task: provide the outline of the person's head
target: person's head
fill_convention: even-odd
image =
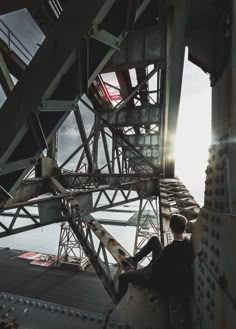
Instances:
[[[176,233],[180,234],[184,232],[186,227],[187,221],[186,217],[180,214],[172,214],[170,219],[170,223],[169,225],[171,229],[174,233]]]

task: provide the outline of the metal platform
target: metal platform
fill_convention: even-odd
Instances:
[[[28,260],[18,258],[18,256],[24,252],[17,250],[12,250],[0,249],[0,265],[1,269],[0,274],[0,291],[13,294],[39,299],[48,302],[60,304],[64,306],[86,310],[88,312],[93,312],[102,313],[106,312],[107,308],[111,303],[111,300],[104,288],[101,282],[95,273],[89,272],[80,272],[73,266],[67,265],[56,268],[55,267],[47,268],[39,266],[30,265]]]

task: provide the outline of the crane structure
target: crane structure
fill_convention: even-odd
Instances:
[[[0,316],[8,326],[24,328],[68,328],[66,316],[71,316],[69,328],[158,328],[231,329],[236,327],[236,311],[235,268],[233,259],[236,231],[235,175],[234,171],[236,158],[235,79],[236,53],[236,0],[231,0],[108,0],[1,0],[0,15],[10,15],[20,9],[21,24],[27,16],[38,26],[43,40],[34,53],[0,19],[0,81],[5,100],[0,110],[0,238],[47,225],[61,222],[69,244],[63,250],[70,248],[70,237],[80,252],[81,264],[89,260],[114,304],[114,309],[103,318],[96,315],[90,316],[52,304],[43,304],[31,298],[25,299],[5,292],[0,297],[4,304],[0,311]],[[172,212],[184,214],[188,220],[195,252],[194,271],[194,301],[191,308],[191,321],[187,320],[181,309],[188,307],[177,300],[168,301],[139,287],[130,287],[126,296],[117,304],[117,279],[124,267],[124,259],[131,255],[105,228],[95,215],[102,211],[117,211],[118,207],[139,200],[139,210],[132,220],[136,224],[135,251],[153,234],[159,235],[163,244],[168,244],[172,240],[168,225]],[[212,141],[206,173],[204,206],[201,208],[180,180],[175,177],[174,147],[179,107],[185,50],[187,46],[189,53],[189,59],[209,75],[212,89]],[[60,142],[60,129],[64,122],[76,131],[77,143],[69,155]],[[25,314],[25,304],[32,308],[32,317]],[[14,312],[14,319],[9,320],[5,308]],[[53,312],[54,322],[48,322],[48,309]],[[114,258],[115,266],[110,264],[109,255]],[[32,212],[32,206],[36,206],[37,212]]]

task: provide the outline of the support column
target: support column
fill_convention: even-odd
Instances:
[[[145,199],[141,198],[140,203],[137,221],[137,227],[135,239],[134,250],[134,254],[136,254],[148,241],[152,236],[158,236],[158,238],[160,233],[159,226],[159,221],[157,209],[157,201],[156,196],[155,196]],[[151,255],[148,255],[140,262],[146,265],[146,260],[151,260]]]
[[[14,84],[10,74],[3,56],[0,50],[0,82],[2,86],[4,92],[7,97],[8,97],[14,87]]]
[[[79,266],[80,270],[85,270],[86,268],[90,263],[88,258],[85,254],[82,247],[73,232],[70,226],[67,222],[65,222],[61,224],[61,228],[59,242],[57,258],[57,260],[56,264],[59,265],[64,263],[69,264],[71,264]]]
[[[221,48],[214,55],[217,62],[224,53],[224,66],[221,73],[213,80],[212,93],[212,144],[210,148],[208,164],[206,172],[204,207],[201,209],[193,239],[198,241],[197,247],[198,255],[195,262],[195,292],[196,308],[194,314],[195,328],[206,328],[210,329],[221,328],[228,329],[236,327],[236,314],[235,310],[236,300],[236,287],[235,283],[236,269],[235,263],[236,209],[236,176],[235,172],[236,164],[236,50],[236,0],[232,1],[233,9],[229,9],[229,15],[220,21],[225,23],[224,41]],[[232,13],[232,23],[229,19]]]

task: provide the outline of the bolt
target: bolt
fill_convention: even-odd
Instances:
[[[216,273],[219,273],[219,266],[216,264],[214,269]]]

